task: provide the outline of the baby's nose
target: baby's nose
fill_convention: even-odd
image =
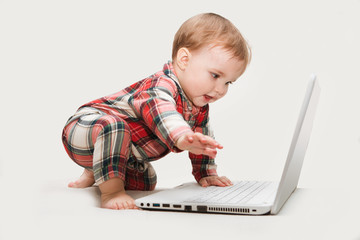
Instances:
[[[225,86],[218,86],[220,85],[216,86],[215,91],[217,95],[221,97],[225,95],[227,91],[227,90]]]

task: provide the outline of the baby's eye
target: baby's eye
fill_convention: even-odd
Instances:
[[[219,75],[214,73],[211,73],[212,77],[216,79],[219,78]]]
[[[226,85],[229,85],[234,83],[231,81],[227,82]]]

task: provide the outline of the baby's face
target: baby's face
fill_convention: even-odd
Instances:
[[[201,107],[214,102],[226,95],[230,84],[232,84],[242,74],[245,67],[244,61],[241,61],[233,57],[232,53],[220,46],[211,47],[207,46],[195,51],[190,52],[188,62],[182,73],[181,78],[179,78],[180,83],[185,93],[191,102],[196,106]]]

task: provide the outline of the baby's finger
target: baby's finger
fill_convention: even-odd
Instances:
[[[205,136],[207,137],[205,137],[201,139],[200,140],[201,143],[205,145],[208,145],[209,147],[222,149],[224,147],[212,138],[210,137]]]
[[[220,177],[220,180],[227,186],[234,185],[232,183],[227,177],[223,176],[224,177]]]
[[[219,179],[221,178],[215,178],[211,180],[211,185],[215,186],[226,187],[224,186],[228,186]]]
[[[209,185],[206,179],[204,179],[204,178],[199,181],[199,182],[202,187],[206,187],[209,186]]]
[[[212,158],[215,158],[217,154],[217,151],[214,149],[209,148],[205,148],[204,152],[201,154],[206,155]]]
[[[217,147],[219,149],[223,149],[223,146],[221,144],[217,143],[218,144]]]
[[[210,137],[209,145],[210,145],[215,148],[221,149],[224,147],[220,144],[215,140],[211,138]]]

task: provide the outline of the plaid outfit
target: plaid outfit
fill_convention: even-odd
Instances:
[[[209,124],[209,106],[200,107],[192,106],[180,86],[171,62],[167,62],[162,70],[116,93],[90,102],[81,106],[73,116],[69,118],[64,128],[62,138],[64,146],[71,159],[81,166],[93,171],[96,184],[100,184],[114,177],[120,177],[125,183],[125,189],[140,190],[151,190],[155,188],[156,182],[156,173],[149,162],[162,158],[170,152],[182,152],[175,145],[178,138],[184,134],[194,132],[199,132],[214,137]],[[206,176],[217,175],[214,159],[204,155],[198,155],[188,152],[192,165],[192,173],[197,181]]]

